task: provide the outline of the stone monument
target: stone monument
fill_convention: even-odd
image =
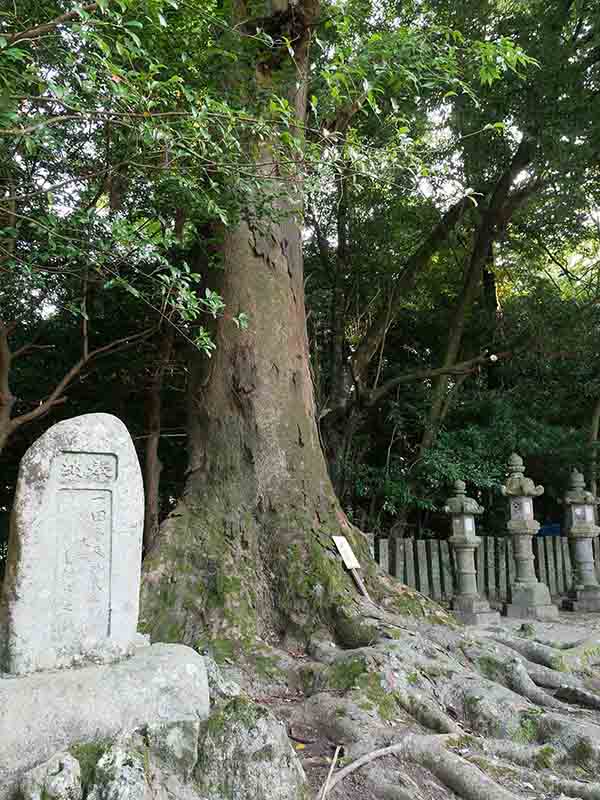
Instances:
[[[0,609],[2,653],[0,668],[14,674],[74,665],[86,660],[103,662],[129,654],[143,641],[137,633],[144,505],[141,471],[131,437],[121,420],[106,414],[88,414],[54,425],[28,450],[21,463],[11,521],[6,572]]]
[[[509,475],[505,484],[502,488],[502,494],[510,499],[510,518],[507,524],[508,531],[512,535],[515,565],[515,579],[510,588],[511,602],[504,605],[505,616],[516,618],[531,618],[539,620],[558,620],[558,608],[552,604],[549,590],[546,584],[539,582],[535,574],[532,540],[539,528],[539,524],[533,517],[533,498],[541,495],[545,489],[541,486],[535,486],[532,480],[524,476],[524,467],[522,458],[513,452],[508,463]]]
[[[573,568],[573,576],[568,598],[564,602],[564,606],[567,610],[580,611],[600,611],[600,587],[595,569],[593,550],[593,540],[600,532],[594,521],[594,508],[598,501],[591,492],[586,490],[584,475],[574,469],[571,475],[571,488],[565,493],[564,502],[567,508],[567,534],[569,538]]]
[[[488,624],[498,622],[500,617],[499,613],[491,610],[488,602],[478,594],[476,577],[475,552],[481,543],[481,539],[475,535],[475,515],[482,513],[484,509],[473,499],[466,496],[466,484],[458,479],[455,483],[455,495],[447,500],[444,511],[452,517],[452,526],[453,534],[449,541],[456,553],[458,590],[452,601],[452,609],[456,617],[466,624]]]
[[[189,646],[164,644],[151,645],[137,633],[144,503],[141,474],[133,443],[123,423],[108,414],[88,414],[55,425],[28,450],[21,464],[11,523],[8,558],[0,611],[0,800],[14,798],[21,775],[74,744],[102,740],[142,725],[184,721],[196,725],[210,714],[205,660]]]

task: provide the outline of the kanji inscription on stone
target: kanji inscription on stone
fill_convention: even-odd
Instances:
[[[108,414],[89,414],[56,424],[30,448],[22,460],[12,518],[6,574],[0,604],[0,669],[17,674],[90,661],[112,660],[128,653],[141,642],[137,632],[144,504],[141,473],[132,439],[121,421]]]

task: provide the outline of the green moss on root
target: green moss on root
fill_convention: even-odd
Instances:
[[[358,685],[359,679],[367,672],[367,666],[365,660],[360,657],[355,657],[350,659],[345,659],[335,663],[327,669],[325,677],[327,686],[330,688],[341,691],[347,691]]]
[[[70,753],[79,762],[81,773],[81,782],[83,793],[85,799],[96,781],[96,772],[97,766],[101,758],[108,750],[111,745],[110,740],[99,740],[91,742],[77,744],[70,747]]]

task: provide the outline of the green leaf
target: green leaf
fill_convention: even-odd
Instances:
[[[128,29],[125,29],[125,33],[127,33],[136,45],[140,48],[142,47],[142,44],[140,39],[137,34],[132,31]]]

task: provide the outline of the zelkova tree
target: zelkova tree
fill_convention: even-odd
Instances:
[[[217,285],[227,308],[245,310],[251,321],[249,329],[239,335],[227,314],[217,321],[214,336],[217,348],[210,362],[199,356],[191,359],[189,410],[190,459],[185,494],[163,527],[155,548],[146,559],[143,610],[144,620],[155,637],[195,642],[209,631],[244,637],[279,627],[281,622],[295,619],[302,626],[321,612],[328,623],[347,606],[352,590],[339,561],[331,557],[331,533],[346,533],[358,552],[365,552],[364,540],[347,522],[338,505],[324,462],[316,424],[305,317],[301,232],[302,186],[291,170],[277,160],[278,148],[269,140],[249,147],[257,174],[271,180],[277,213],[266,220],[248,213],[238,225],[221,231],[222,268]],[[235,74],[236,90],[255,94],[272,93],[288,100],[298,127],[305,121],[310,38],[320,9],[316,0],[274,3],[271,14],[247,27],[262,27],[280,46],[254,53],[254,60]],[[247,15],[238,1],[233,12],[240,19]]]
[[[413,11],[412,25],[400,25],[394,3],[366,18],[364,9],[328,7],[324,23],[316,0],[277,3],[260,12],[235,2],[222,40],[225,51],[234,35],[236,57],[223,88],[230,103],[246,106],[251,117],[268,119],[276,114],[281,134],[248,137],[243,146],[248,160],[244,170],[259,179],[258,190],[240,211],[238,223],[211,228],[221,261],[214,285],[229,312],[248,314],[249,329],[239,332],[227,313],[215,321],[216,351],[210,360],[191,354],[188,433],[190,457],[185,492],[146,559],[142,609],[145,622],[153,636],[194,642],[215,631],[241,638],[276,629],[304,635],[309,627],[323,625],[344,639],[353,628],[355,590],[335,551],[331,535],[345,534],[368,566],[366,539],[347,520],[338,503],[323,456],[315,410],[306,325],[302,245],[303,205],[305,190],[301,176],[316,153],[334,166],[329,172],[316,170],[318,179],[334,183],[355,173],[376,180],[378,175],[364,155],[351,122],[359,113],[379,113],[377,98],[385,95],[386,125],[401,132],[398,98],[414,96],[415,81],[460,88],[457,48],[449,31],[440,29],[424,35],[418,11]],[[369,588],[375,595],[386,594],[393,604],[395,593],[367,566]],[[402,152],[400,132],[381,149],[384,163]],[[463,58],[476,58],[465,45]]]

